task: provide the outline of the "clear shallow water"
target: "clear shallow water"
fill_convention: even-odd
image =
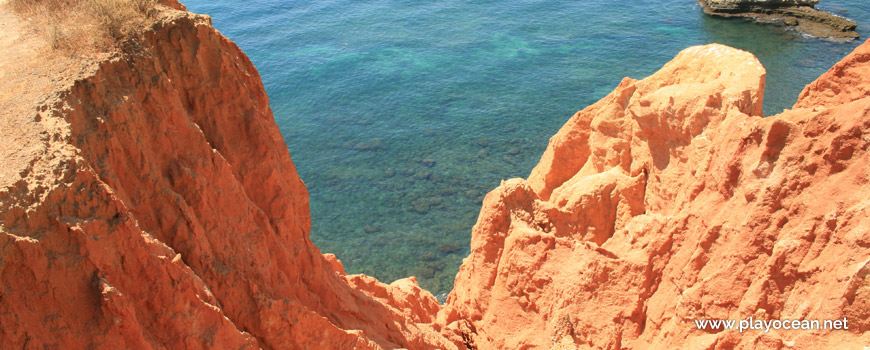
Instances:
[[[792,105],[801,89],[863,41],[833,43],[804,37],[777,27],[704,16],[694,0],[626,1],[446,1],[327,0],[321,1],[235,0],[185,0],[190,11],[212,15],[215,26],[248,53],[263,78],[277,120],[299,172],[309,189],[313,225],[311,237],[323,252],[336,253],[350,273],[368,273],[386,282],[415,274],[423,287],[439,294],[450,290],[461,259],[467,255],[470,233],[485,194],[503,179],[527,176],[555,132],[572,114],[608,94],[623,77],[643,78],[651,74],[687,46],[717,42],[753,52],[768,69],[765,115],[772,115]],[[863,0],[824,0],[821,7],[857,21],[862,38],[870,37],[870,6]]]

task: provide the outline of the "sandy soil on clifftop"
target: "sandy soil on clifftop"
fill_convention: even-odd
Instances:
[[[58,133],[57,123],[64,123],[60,118],[49,118],[36,108],[50,102],[50,98],[56,98],[56,91],[62,91],[87,72],[96,69],[95,63],[101,57],[74,57],[52,50],[45,38],[36,32],[29,21],[14,13],[5,0],[0,0],[0,47],[2,51],[0,58],[0,112],[0,183],[0,187],[5,187],[16,182],[37,166],[33,154],[46,154],[51,136]]]

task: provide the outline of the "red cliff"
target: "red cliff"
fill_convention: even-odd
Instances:
[[[511,179],[487,195],[472,237],[472,251],[460,269],[454,289],[439,317],[452,339],[483,349],[835,349],[859,349],[858,344],[870,344],[870,263],[870,154],[870,97],[867,78],[867,42],[803,92],[794,109],[766,118],[761,117],[765,70],[751,54],[717,44],[686,49],[658,72],[640,81],[626,78],[610,95],[574,115],[553,138],[528,180]],[[745,318],[764,320],[848,320],[849,330],[699,330],[693,320]]]
[[[0,8],[0,41],[12,48],[0,63],[0,76],[9,84],[0,97],[0,281],[0,348],[341,349],[614,349],[851,348],[856,344],[870,344],[870,265],[870,155],[870,102],[866,43],[807,88],[793,110],[767,118],[760,117],[765,71],[751,54],[719,45],[688,48],[646,80],[625,79],[610,95],[573,116],[559,132],[528,179],[509,179],[487,196],[472,236],[472,246],[445,307],[410,277],[387,285],[365,275],[347,275],[335,256],[322,254],[309,240],[308,196],[274,120],[258,72],[239,48],[212,28],[208,17],[190,14],[179,9],[163,8],[145,31],[139,49],[80,63],[58,58],[39,68],[25,63],[48,59],[33,47],[37,40],[13,28],[22,25]],[[698,330],[693,319],[739,319],[751,316],[757,319],[849,319],[849,330],[775,331]],[[77,68],[55,70],[58,59]]]
[[[135,349],[159,348],[370,349],[403,347],[415,349],[453,348],[427,323],[439,308],[435,298],[410,279],[386,285],[364,276],[346,276],[309,241],[310,222],[307,190],[297,174],[273,116],[258,73],[239,48],[211,27],[209,18],[163,7],[157,20],[144,33],[141,52],[116,54],[87,66],[56,93],[47,94],[36,106],[4,114],[3,123],[16,129],[4,129],[4,168],[0,204],[0,348]],[[27,59],[47,59],[34,50],[24,50]],[[36,42],[22,33],[11,42]]]

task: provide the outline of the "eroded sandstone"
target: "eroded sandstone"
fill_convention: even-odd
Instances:
[[[870,252],[870,155],[870,98],[862,73],[866,68],[867,43],[806,89],[794,109],[765,119],[761,115],[765,70],[751,54],[716,44],[686,49],[655,74],[640,81],[626,78],[609,96],[573,116],[553,138],[528,180],[511,179],[487,195],[472,237],[471,253],[461,266],[456,285],[438,319],[451,339],[482,349],[679,349],[791,349],[850,348],[858,344],[870,344],[870,312],[865,301],[870,285],[867,275]],[[846,331],[776,331],[698,330],[693,319],[747,319],[848,319],[855,324]]]
[[[446,305],[442,306],[411,277],[386,284],[364,275],[347,275],[340,261],[311,244],[307,193],[274,122],[258,72],[238,47],[212,28],[208,17],[186,13],[180,4],[166,0],[157,21],[147,30],[139,53],[120,53],[82,64],[81,70],[47,74],[48,95],[0,101],[1,105],[33,104],[3,111],[0,185],[0,348],[38,348],[431,349],[786,349],[849,348],[870,342],[870,266],[870,163],[870,86],[866,81],[870,44],[866,43],[804,90],[794,108],[768,118],[761,117],[765,70],[751,54],[717,44],[688,48],[646,80],[624,79],[610,95],[574,115],[555,136],[528,179],[510,179],[487,195],[472,234],[471,253],[464,261]],[[751,316],[757,319],[849,319],[849,331],[773,331],[697,330],[692,319],[739,319]]]
[[[334,259],[325,258],[307,237],[310,227],[307,190],[298,176],[274,119],[258,73],[239,48],[212,28],[208,17],[162,7],[158,18],[145,32],[141,51],[119,53],[91,64],[59,92],[46,97],[43,103],[3,118],[28,127],[15,129],[24,135],[12,135],[33,141],[22,167],[6,177],[0,195],[0,338],[1,348],[136,349],[158,348],[373,349],[405,347],[414,349],[455,348],[428,324],[408,321],[430,319],[440,307],[431,294],[420,289],[413,279],[386,286],[363,276],[345,276]]]

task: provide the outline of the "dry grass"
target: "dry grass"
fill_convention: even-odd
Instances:
[[[141,31],[148,18],[155,13],[156,0],[9,0],[9,6],[23,18],[27,20],[35,30],[45,37],[54,49],[60,50],[72,55],[82,55],[97,52],[103,52],[115,49],[124,49]]]

